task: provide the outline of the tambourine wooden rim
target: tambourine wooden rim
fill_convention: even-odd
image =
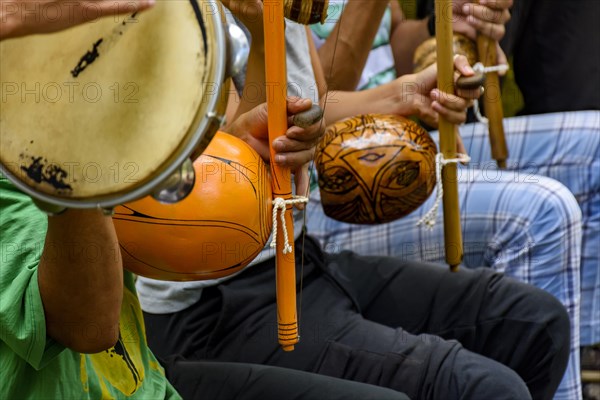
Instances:
[[[70,208],[108,208],[143,197],[149,193],[159,184],[164,181],[179,168],[192,153],[197,154],[206,147],[216,132],[222,119],[224,99],[227,93],[223,83],[226,75],[226,57],[217,57],[215,51],[206,51],[206,72],[207,82],[203,82],[202,89],[202,95],[205,100],[201,102],[202,106],[198,108],[186,135],[184,140],[177,146],[177,150],[168,159],[164,161],[154,174],[131,188],[104,195],[92,196],[88,198],[77,198],[50,194],[37,190],[11,172],[4,164],[0,162],[0,172],[5,176],[18,188],[35,199],[54,205]],[[201,15],[204,26],[201,30],[205,43],[210,40],[211,45],[218,51],[227,48],[227,44],[220,5],[215,0],[189,0],[193,7],[196,15]],[[219,94],[212,96],[206,96],[208,84],[219,85]]]

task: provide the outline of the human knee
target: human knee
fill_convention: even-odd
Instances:
[[[508,367],[496,361],[463,349],[457,355],[452,369],[454,375],[451,379],[452,384],[449,385],[449,390],[456,392],[452,397],[460,399],[528,400],[532,398],[527,386],[521,377],[514,371]],[[438,393],[435,398],[445,398]]]
[[[564,305],[553,295],[544,290],[508,277],[491,273],[486,285],[488,296],[495,300],[488,302],[488,307],[494,309],[508,320],[527,322],[551,338],[556,347],[568,346],[570,338],[570,317]]]
[[[471,395],[464,393],[462,398],[467,399],[493,399],[500,400],[504,399],[517,400],[515,399],[524,400],[531,399],[532,397],[523,379],[513,370],[497,362],[496,365],[490,368],[485,368],[481,371],[487,375],[482,379],[477,381],[477,384],[473,386],[474,391]]]
[[[557,272],[564,269],[559,260],[569,259],[569,272],[576,273],[572,268],[577,268],[581,243],[582,212],[573,194],[561,183],[553,179],[541,176],[531,175],[524,181],[512,182],[502,187],[502,201],[496,205],[496,214],[500,222],[494,221],[493,237],[488,241],[485,257],[487,263],[497,269],[513,275],[526,273],[525,268],[532,266],[542,266],[544,271],[553,270]]]
[[[534,176],[537,189],[544,198],[535,214],[530,216],[533,223],[545,221],[554,221],[554,227],[562,231],[566,229],[573,229],[581,226],[582,222],[582,212],[577,200],[573,194],[568,188],[558,181],[544,176]],[[553,233],[553,230],[548,231]]]
[[[565,360],[568,355],[570,343],[571,332],[569,315],[562,303],[553,296],[543,290],[537,289],[532,293],[531,303],[539,309],[538,313],[543,319],[541,323],[545,325],[549,336],[552,340],[553,346],[557,353],[564,353]]]

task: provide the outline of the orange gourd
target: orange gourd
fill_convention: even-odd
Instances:
[[[120,244],[125,268],[139,275],[160,280],[186,281],[218,278],[232,274],[242,269],[262,250],[271,233],[272,219],[272,197],[267,167],[259,155],[245,142],[229,134],[218,132],[204,152],[194,163],[196,178],[192,192],[182,201],[172,204],[162,204],[149,196],[139,200],[116,207],[113,218]]]

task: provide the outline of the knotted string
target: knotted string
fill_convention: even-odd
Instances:
[[[272,214],[273,220],[273,235],[270,247],[275,248],[276,247],[277,233],[278,229],[277,215],[279,211],[284,237],[284,247],[282,253],[285,254],[291,253],[293,250],[289,242],[287,227],[285,217],[285,213],[287,205],[291,205],[303,203],[308,203],[308,197],[300,196],[292,196],[292,199],[286,199],[278,197],[273,200],[273,210]]]
[[[435,226],[440,203],[443,197],[442,168],[446,165],[451,163],[466,162],[470,162],[470,157],[465,154],[457,153],[458,158],[446,159],[444,158],[443,153],[439,152],[436,156],[436,198],[434,203],[430,210],[416,223],[417,226],[424,225],[431,230]]]
[[[505,72],[509,70],[509,65],[505,64],[501,64],[496,66],[485,67],[482,63],[478,62],[473,67],[473,71],[483,73],[485,74],[493,72]],[[478,121],[484,124],[489,125],[489,121],[486,117],[481,114],[481,110],[479,104],[479,100],[475,98],[473,105],[473,110],[476,117]]]

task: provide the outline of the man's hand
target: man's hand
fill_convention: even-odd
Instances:
[[[463,124],[466,120],[466,110],[471,104],[473,99],[477,98],[481,95],[480,89],[472,90],[456,89],[454,94],[443,92],[436,88],[437,82],[437,67],[435,63],[424,70],[416,74],[405,75],[397,80],[403,93],[404,100],[411,103],[411,110],[410,115],[415,115],[431,127],[437,127],[440,114],[452,124]],[[455,81],[461,76],[471,76],[475,73],[464,56],[456,56],[454,60],[455,72]]]
[[[62,30],[106,16],[121,14],[129,14],[149,8],[154,4],[155,0],[0,0],[0,40],[33,34],[50,33]]]
[[[497,41],[501,40],[506,32],[505,25],[510,19],[510,14],[509,10],[513,3],[513,0],[480,0],[478,5],[470,0],[454,0],[454,17],[453,30],[458,33],[461,33],[474,40],[478,32],[491,38]]]
[[[292,116],[311,109],[312,101],[308,99],[303,99],[296,97],[289,97],[287,102],[288,122],[289,127],[284,136],[280,137],[273,142],[273,149],[275,153],[275,163],[291,170],[294,175],[296,186],[296,194],[301,195],[306,195],[309,189],[308,162],[313,159],[316,145],[322,134],[324,125],[320,121],[306,128],[301,128],[292,124]],[[270,156],[268,132],[268,124],[267,107],[264,103],[241,115],[230,125],[222,130],[240,138],[253,147],[266,162],[270,162]],[[303,204],[297,207],[302,208]]]

